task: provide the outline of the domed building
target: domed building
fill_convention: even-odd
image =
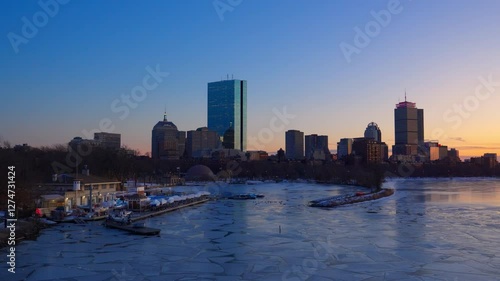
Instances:
[[[166,112],[165,112],[163,121],[159,121],[153,128],[152,133],[152,142],[151,153],[153,159],[164,159],[173,160],[178,159],[184,154],[185,146],[186,133],[183,131],[179,131],[175,124],[167,120]]]
[[[195,165],[190,168],[187,172],[185,178],[188,181],[213,181],[215,180],[215,176],[212,171],[211,169],[204,165]]]
[[[381,131],[378,126],[375,122],[370,122],[365,130],[364,135],[365,138],[370,138],[378,142],[381,142],[382,138],[381,135]]]
[[[363,138],[354,138],[352,145],[352,153],[357,157],[364,163],[380,163],[384,162],[388,160],[388,147],[385,143],[381,141],[381,131],[376,123],[372,122],[367,125]]]

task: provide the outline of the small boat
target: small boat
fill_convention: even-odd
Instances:
[[[161,230],[160,229],[145,227],[144,224],[137,223],[135,224],[123,224],[110,220],[106,220],[104,224],[107,228],[108,227],[124,230],[130,232],[134,234],[147,235],[155,235],[159,234]]]
[[[122,210],[118,212],[113,212],[109,213],[109,214],[106,221],[111,221],[123,224],[126,223],[130,223],[131,219],[131,211]]]

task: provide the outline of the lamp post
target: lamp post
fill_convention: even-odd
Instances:
[[[91,183],[90,185],[90,197],[89,206],[90,204],[89,208],[89,212],[93,212],[92,192],[93,188]]]

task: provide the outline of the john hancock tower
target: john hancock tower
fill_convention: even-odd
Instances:
[[[221,136],[226,136],[232,139],[224,139],[224,148],[234,149],[246,151],[247,123],[247,81],[234,79],[208,83],[208,128],[216,132]]]

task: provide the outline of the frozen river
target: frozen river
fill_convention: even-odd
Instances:
[[[500,280],[500,179],[412,179],[388,181],[384,186],[396,188],[396,193],[390,198],[331,209],[310,208],[306,204],[310,200],[352,191],[355,187],[348,187],[292,183],[229,186],[223,188],[237,193],[251,191],[266,194],[264,199],[243,201],[225,200],[214,201],[146,220],[146,225],[162,229],[159,236],[145,237],[128,234],[119,230],[107,229],[97,223],[84,226],[64,224],[43,231],[37,241],[25,241],[17,247],[16,274],[8,273],[5,263],[0,274],[0,280],[188,280],[459,280]]]

